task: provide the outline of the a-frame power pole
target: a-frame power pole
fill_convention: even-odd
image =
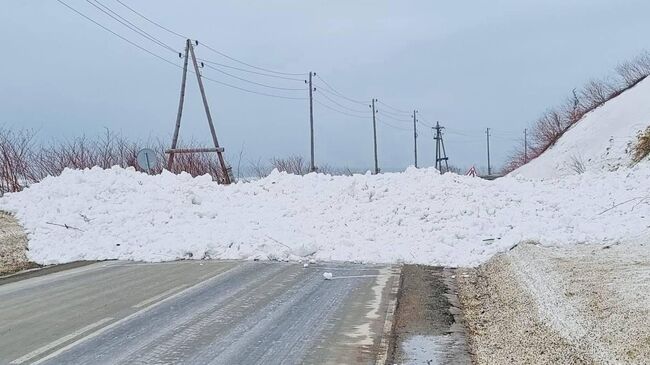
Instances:
[[[221,168],[222,176],[218,183],[227,184],[231,183],[230,169],[226,164],[223,156],[224,148],[220,147],[218,141],[207,99],[193,45],[191,40],[187,38],[186,42],[182,80],[179,104],[174,132],[173,136],[171,149],[165,151],[169,156],[167,165],[167,169],[171,171],[173,166],[174,159],[174,155],[178,153],[196,153],[217,152],[219,163]],[[189,57],[191,57],[194,69],[202,98],[203,103],[214,146],[213,148],[197,148],[189,149],[177,148],[179,132],[183,109],[188,68]]]

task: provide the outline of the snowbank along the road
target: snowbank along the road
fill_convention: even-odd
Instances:
[[[452,174],[439,175],[434,169],[409,169],[405,172],[374,175],[334,176],[310,174],[303,177],[275,172],[260,181],[219,186],[207,176],[194,178],[186,174],[151,176],[128,169],[66,170],[60,177],[50,177],[20,193],[8,194],[0,200],[0,208],[14,213],[29,233],[29,257],[39,263],[56,263],[76,260],[123,259],[158,261],[183,258],[262,259],[298,260],[307,257],[318,259],[375,262],[406,262],[453,266],[476,265],[522,241],[534,240],[546,245],[564,245],[580,243],[618,241],[637,236],[649,226],[650,206],[644,198],[650,196],[650,165],[640,164],[633,168],[610,173],[587,173],[556,180],[538,181],[512,177],[489,181]]]

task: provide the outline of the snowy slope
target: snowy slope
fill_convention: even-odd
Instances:
[[[49,177],[19,193],[8,194],[0,199],[0,209],[14,212],[29,234],[29,257],[40,264],[97,259],[124,259],[154,261],[172,260],[180,258],[265,259],[294,260],[306,259],[376,262],[408,262],[452,266],[476,265],[524,240],[535,240],[547,245],[561,245],[623,241],[647,233],[650,216],[650,203],[642,198],[650,196],[650,164],[640,164],[630,169],[605,174],[589,172],[561,179],[540,181],[508,176],[494,181],[451,174],[440,175],[435,169],[409,169],[405,172],[374,175],[334,176],[313,173],[303,177],[275,172],[260,181],[222,186],[214,183],[209,176],[193,178],[187,174],[151,176],[128,169],[66,170],[60,177]]]
[[[643,130],[650,125],[650,77],[642,81],[634,87],[589,113],[571,128],[550,148],[540,156],[514,171],[510,174],[536,178],[546,178],[577,174],[576,164],[583,165],[586,171],[613,170],[631,163],[629,145],[635,141],[638,132]]]

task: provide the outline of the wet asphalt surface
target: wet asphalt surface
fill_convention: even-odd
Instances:
[[[295,263],[223,261],[183,261],[155,264],[116,262],[98,263],[0,284],[0,364],[345,364],[371,364],[385,356],[387,349],[385,331],[390,329],[390,315],[399,278],[399,268],[392,266],[318,263],[307,268]],[[323,272],[332,272],[333,280],[324,280]]]

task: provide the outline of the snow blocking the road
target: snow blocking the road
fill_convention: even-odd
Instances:
[[[581,243],[623,241],[637,236],[648,227],[650,186],[650,165],[641,164],[631,168],[609,173],[590,173],[543,181],[510,176],[492,181],[452,174],[440,175],[436,170],[408,168],[405,172],[375,175],[333,176],[315,173],[299,176],[276,172],[258,181],[223,186],[215,184],[208,175],[194,178],[187,174],[174,175],[168,172],[155,176],[116,167],[109,169],[66,170],[59,177],[49,177],[19,193],[8,194],[0,199],[0,208],[14,213],[29,234],[29,258],[38,263],[47,264],[84,260],[116,259],[162,261],[190,258],[299,260],[308,259],[386,263],[403,262],[450,266],[475,266],[523,241],[533,240],[545,245],[559,246]]]

